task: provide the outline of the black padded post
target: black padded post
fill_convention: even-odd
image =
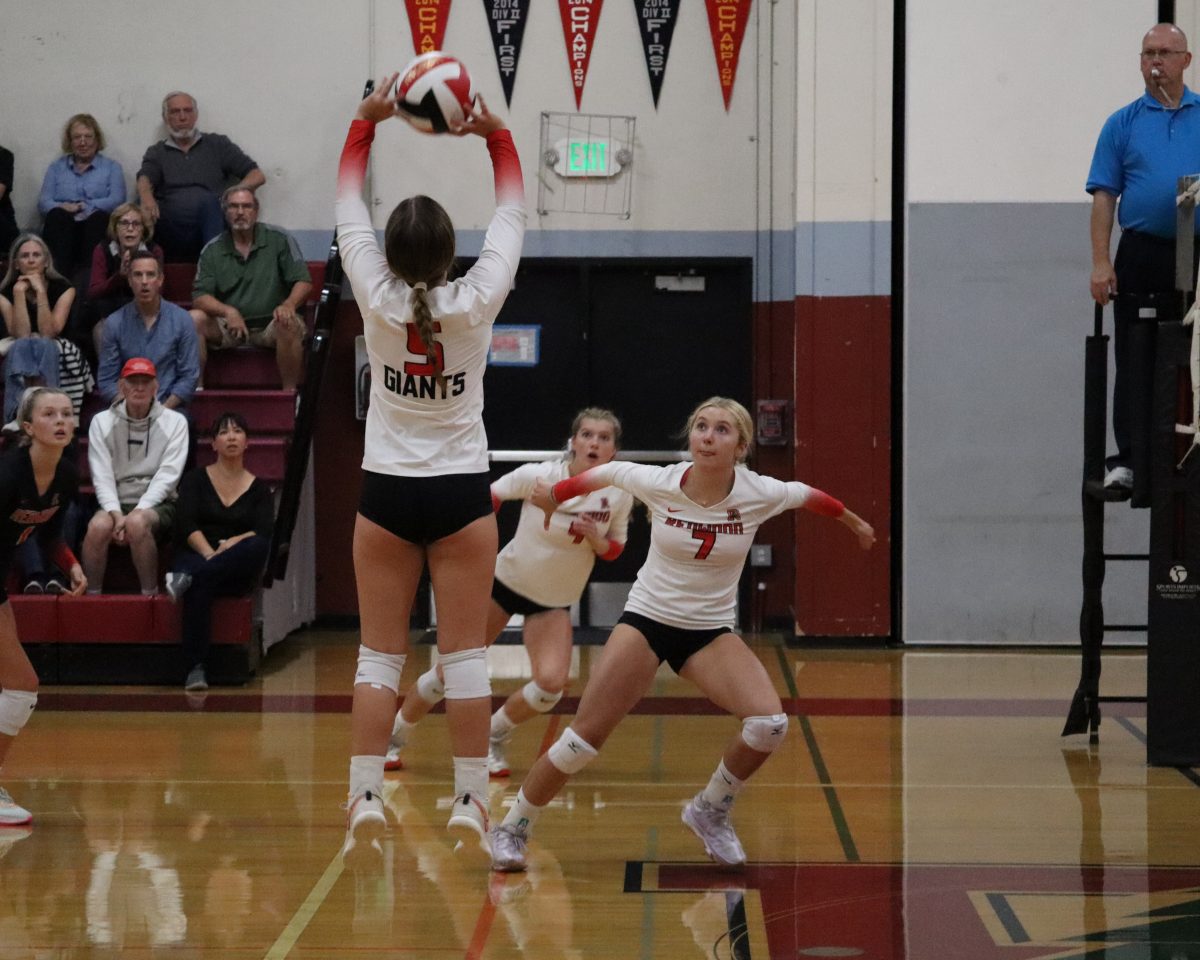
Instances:
[[[1192,400],[1189,362],[1192,330],[1175,321],[1157,323],[1152,459],[1152,496],[1148,607],[1147,758],[1152,765],[1181,766],[1200,765],[1200,450],[1185,456],[1192,444],[1191,436],[1177,433],[1175,424],[1192,422]]]
[[[1082,660],[1081,676],[1062,732],[1062,736],[1090,732],[1092,739],[1098,739],[1100,712],[1098,699],[1104,624],[1102,596],[1105,571],[1103,535],[1104,525],[1104,499],[1103,482],[1107,420],[1107,363],[1109,338],[1102,333],[1103,308],[1096,303],[1093,335],[1086,339],[1084,381],[1084,456],[1082,486],[1083,542],[1082,576],[1083,596],[1079,625]]]

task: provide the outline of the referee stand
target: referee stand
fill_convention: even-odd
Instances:
[[[1134,388],[1132,451],[1134,478],[1133,494],[1103,487],[1107,421],[1108,337],[1102,333],[1103,307],[1095,306],[1094,329],[1085,346],[1082,601],[1080,618],[1081,676],[1061,735],[1089,733],[1091,742],[1098,742],[1101,702],[1147,702],[1147,761],[1154,766],[1200,766],[1200,450],[1200,304],[1194,304],[1181,320],[1182,306],[1192,300],[1194,249],[1194,211],[1200,176],[1180,177],[1177,201],[1176,294],[1122,298],[1122,313],[1132,319],[1130,352],[1135,371],[1153,369],[1153,390],[1147,411],[1146,391]],[[1099,691],[1103,639],[1105,632],[1147,632],[1147,696],[1100,697]],[[1105,624],[1102,589],[1107,562],[1148,562],[1147,624]],[[1150,554],[1104,553],[1106,504],[1127,499],[1133,507],[1150,507]]]

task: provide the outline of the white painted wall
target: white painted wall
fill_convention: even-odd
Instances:
[[[201,128],[229,134],[269,175],[262,195],[265,218],[295,230],[329,227],[335,167],[345,129],[367,76],[402,67],[412,55],[410,33],[403,0],[326,3],[267,0],[252,4],[215,0],[202,4],[62,1],[25,6],[0,32],[0,88],[6,92],[0,115],[0,142],[16,152],[15,204],[21,224],[30,222],[45,166],[57,155],[61,125],[74,112],[93,112],[106,132],[109,155],[123,163],[130,188],[145,146],[161,136],[160,100],[170,89],[187,88],[201,101]],[[761,2],[752,8],[729,112],[724,111],[704,5],[693,1],[682,4],[657,113],[653,106],[633,4],[612,0],[603,7],[582,105],[583,112],[637,116],[632,220],[557,214],[530,222],[533,229],[582,231],[753,231],[757,220],[756,82]],[[445,46],[469,64],[488,103],[508,116],[526,170],[530,209],[535,209],[540,112],[575,110],[557,3],[532,4],[510,110],[506,109],[482,5],[476,0],[456,0],[450,11]],[[447,137],[423,139],[397,122],[382,129],[375,154],[374,187],[383,206],[419,189],[443,199],[460,229],[483,228],[491,212],[491,185],[482,147]],[[792,47],[787,42],[774,48],[784,77],[794,74]],[[791,136],[791,118],[785,117],[785,143]]]
[[[1088,201],[1082,187],[1103,119],[1142,92],[1138,57],[1142,35],[1156,21],[1157,5],[1153,0],[1018,0],[1000,4],[974,0],[929,0],[908,6],[907,83],[907,190],[909,202],[1037,202]],[[1186,30],[1193,4],[1180,2],[1180,21]]]

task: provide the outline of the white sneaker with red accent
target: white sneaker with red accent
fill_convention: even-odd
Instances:
[[[347,805],[347,820],[346,837],[342,852],[343,860],[348,864],[383,856],[380,839],[386,830],[387,826],[382,797],[367,789]]]
[[[452,804],[450,817],[447,823],[447,830],[456,840],[456,851],[464,851],[470,854],[480,852],[490,860],[491,856],[491,849],[489,841],[489,816],[485,798],[480,798],[470,793],[456,795]]]
[[[489,738],[488,764],[489,776],[493,778],[506,778],[510,776],[510,770],[506,755],[507,737],[503,738]]]
[[[32,819],[32,813],[17,804],[6,790],[0,787],[0,827],[18,826],[30,823]]]

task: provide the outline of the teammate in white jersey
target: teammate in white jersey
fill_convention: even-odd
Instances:
[[[537,818],[574,773],[582,769],[647,690],[663,660],[716,704],[743,719],[741,732],[730,741],[708,785],[685,806],[682,820],[702,841],[709,856],[727,867],[745,863],[745,852],[729,820],[730,807],[747,780],[779,745],[789,726],[780,699],[759,659],[733,630],[737,582],[758,525],[784,510],[801,507],[842,520],[866,550],[875,542],[873,528],[831,496],[799,482],[784,482],[758,474],[743,466],[753,437],[751,417],[741,403],[716,396],[699,405],[688,419],[687,436],[693,461],[663,468],[629,463],[611,463],[549,486],[541,484],[531,499],[549,515],[560,501],[609,484],[626,490],[646,504],[651,516],[651,545],[624,610],[584,691],[576,717],[555,744],[535,763],[504,822],[492,832],[493,869],[504,871],[524,870],[526,841]]]
[[[490,487],[495,508],[504,500],[525,499],[515,535],[497,557],[487,633],[490,643],[498,637],[514,613],[524,616],[522,638],[531,660],[533,678],[492,715],[489,745],[489,773],[497,778],[510,775],[505,745],[516,725],[551,710],[561,698],[568,678],[573,640],[569,609],[581,596],[596,559],[615,561],[625,544],[633,498],[624,491],[610,486],[568,500],[557,508],[547,529],[542,511],[527,501],[538,481],[553,483],[610,462],[618,450],[622,426],[613,412],[599,408],[585,408],[574,419],[566,457],[550,461],[525,464],[496,480]],[[395,722],[384,769],[402,769],[400,754],[416,724],[442,697],[443,685],[438,665],[423,674],[409,691]]]
[[[481,102],[457,133],[484,136],[493,165],[497,205],[476,264],[459,280],[446,282],[455,252],[454,228],[444,209],[429,197],[414,196],[399,203],[389,216],[381,251],[361,191],[376,124],[395,115],[394,73],[360,104],[344,145],[338,178],[337,223],[341,259],[362,315],[372,377],[363,466],[363,483],[353,545],[362,639],[354,687],[346,855],[379,850],[378,837],[387,828],[381,794],[384,760],[407,648],[409,615],[423,568],[427,561],[441,616],[437,638],[446,680],[455,796],[447,828],[474,849],[488,850],[487,761],[490,693],[484,646],[489,590],[498,537],[490,496],[486,438],[482,421],[484,374],[494,320],[514,282],[525,228],[524,190],[517,152],[503,122]]]

